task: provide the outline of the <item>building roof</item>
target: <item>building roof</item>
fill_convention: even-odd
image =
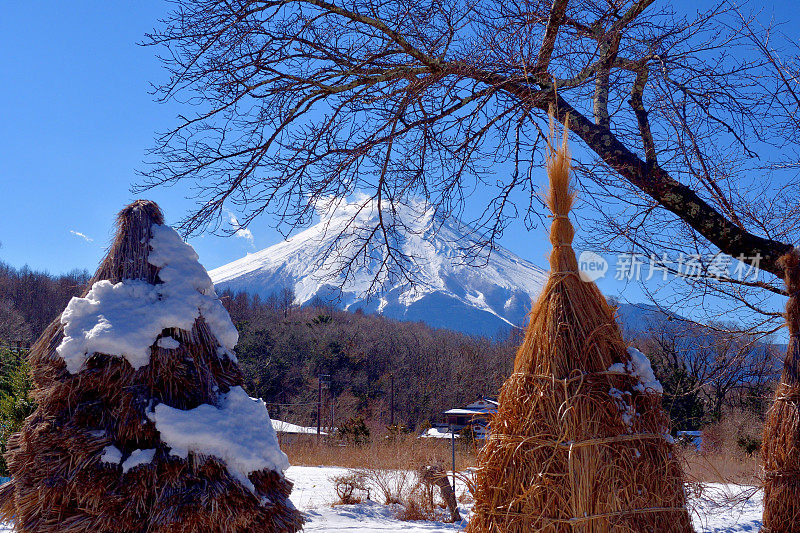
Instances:
[[[300,434],[317,434],[317,427],[305,427],[279,420],[272,419],[272,426],[277,433]],[[327,435],[326,431],[321,431],[320,435]]]
[[[462,415],[471,416],[488,414],[496,412],[498,404],[496,399],[484,397],[463,407],[461,408],[454,408],[446,411],[442,414],[449,415]]]
[[[487,408],[481,409],[459,408],[456,408],[445,411],[444,414],[455,415],[474,415],[489,414],[495,411]]]

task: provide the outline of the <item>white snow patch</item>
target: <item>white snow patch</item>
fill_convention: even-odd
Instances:
[[[412,285],[398,295],[398,300],[401,305],[408,307],[417,301],[423,298],[431,292],[430,287],[422,284],[418,285]]]
[[[131,469],[141,465],[148,464],[152,461],[156,451],[155,449],[136,449],[131,454],[122,464],[122,472],[125,473]]]
[[[222,346],[217,346],[217,355],[219,358],[228,357],[232,361],[236,363],[238,360],[234,352],[233,351]]]
[[[60,319],[64,329],[64,337],[56,352],[66,361],[68,371],[73,374],[79,372],[88,358],[95,352],[124,357],[135,370],[149,364],[151,347],[164,328],[191,329],[196,319],[201,316],[228,353],[238,341],[238,334],[227,313],[217,297],[210,279],[191,246],[183,242],[178,234],[169,226],[153,225],[149,263],[160,268],[159,276],[163,283],[152,285],[140,280],[127,279],[115,284],[103,279],[95,283],[85,297],[71,299]]]
[[[630,364],[616,363],[609,367],[608,371],[628,374],[637,378],[639,383],[633,387],[639,391],[644,392],[651,391],[659,394],[663,394],[663,388],[659,381],[656,379],[649,360],[641,351],[633,347],[628,347],[627,351],[631,359]]]
[[[163,404],[156,405],[154,411],[147,415],[154,421],[164,443],[170,447],[172,454],[186,458],[190,452],[220,459],[226,463],[228,472],[254,493],[255,489],[248,477],[250,473],[266,469],[282,473],[289,467],[288,458],[280,449],[266,406],[263,401],[249,397],[241,387],[232,387],[229,393],[220,395],[220,407],[204,404],[190,410],[179,410]]]
[[[629,392],[625,392],[613,387],[609,389],[609,394],[616,400],[620,415],[624,423],[630,428],[632,428],[634,419],[636,415],[634,407],[633,407]]]
[[[195,304],[214,335],[226,349],[232,350],[238,341],[238,333],[228,314],[217,297],[212,281],[204,267],[199,262],[199,258],[192,246],[184,242],[175,230],[165,225],[154,225],[151,230],[152,236],[150,243],[152,248],[148,258],[149,263],[160,268],[159,277],[164,283],[161,292],[162,297],[173,298],[185,298]]]
[[[301,434],[317,434],[317,427],[312,427],[302,426],[279,420],[275,419],[271,419],[273,429],[275,429],[276,433]],[[320,431],[320,435],[328,435],[327,431]]]
[[[379,304],[377,310],[378,313],[382,313],[385,308],[389,303],[387,299],[385,297],[381,297],[379,300]]]
[[[490,310],[488,311],[493,312],[490,306],[487,305],[486,299],[484,293],[478,290],[474,289],[465,295],[465,299],[474,307],[481,309]]]
[[[107,446],[103,449],[103,453],[100,459],[102,463],[103,462],[111,464],[117,465],[121,462],[122,458],[122,452],[116,447],[112,445]]]
[[[172,337],[163,337],[158,340],[157,345],[163,349],[176,349],[180,347],[180,342]]]
[[[447,427],[433,427],[428,429],[420,435],[420,438],[452,439],[453,438],[460,439],[460,435],[454,433],[449,431]]]
[[[453,533],[464,530],[466,522],[455,524],[426,521],[402,521],[394,517],[398,507],[380,505],[369,500],[357,505],[332,505],[337,498],[331,478],[350,472],[345,468],[292,466],[285,474],[294,484],[291,497],[298,509],[305,513],[307,520],[303,530],[309,532],[342,533],[360,532],[365,533],[389,532],[418,533]],[[710,483],[703,485],[702,494],[693,493],[689,495],[689,509],[697,533],[732,533],[757,532],[760,528],[763,505],[762,492],[751,487],[731,484],[727,485]],[[471,504],[458,504],[463,517],[469,517]],[[460,477],[457,481],[457,495],[467,491]]]

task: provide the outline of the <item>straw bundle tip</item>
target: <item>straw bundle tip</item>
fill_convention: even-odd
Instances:
[[[117,219],[118,225],[120,226],[135,219],[143,219],[148,221],[152,224],[164,224],[164,218],[163,213],[158,205],[154,202],[150,200],[138,199],[123,208],[119,213]]]
[[[567,145],[568,137],[568,131],[565,127],[561,146],[557,149],[553,148],[552,131],[548,146],[547,169],[549,180],[549,186],[547,198],[547,204],[552,213],[553,220],[550,232],[550,239],[553,249],[550,260],[552,272],[578,272],[578,265],[571,247],[574,236],[574,228],[568,216],[573,204],[575,195],[570,183],[570,173],[571,161]]]

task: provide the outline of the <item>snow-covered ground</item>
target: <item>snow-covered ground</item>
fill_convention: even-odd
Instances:
[[[401,531],[411,533],[427,533],[461,531],[467,523],[453,524],[430,522],[403,522],[394,517],[395,509],[376,503],[369,502],[356,505],[332,505],[336,497],[330,477],[344,473],[345,469],[329,467],[312,467],[292,466],[286,474],[295,483],[292,499],[296,506],[305,512],[307,517],[306,531],[324,531],[334,533],[358,531],[366,533],[385,531]],[[691,504],[695,527],[698,533],[720,533],[757,532],[761,526],[762,503],[762,493],[751,488],[734,485],[709,484],[704,487],[701,495],[692,497]],[[461,505],[461,515],[467,517],[469,510],[469,505]],[[463,488],[457,487],[459,494]]]
[[[287,472],[287,476],[295,483],[291,499],[299,509],[306,513],[306,522],[305,531],[346,532],[358,531],[365,533],[389,531],[401,531],[411,533],[451,532],[463,530],[466,525],[466,521],[460,524],[453,524],[422,521],[416,522],[401,521],[396,518],[397,507],[381,505],[380,503],[370,502],[354,505],[331,505],[337,498],[331,477],[346,473],[348,469],[331,467],[314,467],[292,466]],[[461,506],[461,516],[466,516],[469,507]]]
[[[345,473],[347,469],[332,467],[314,467],[292,466],[287,472],[287,476],[295,483],[292,498],[296,506],[306,514],[306,532],[323,531],[331,533],[402,531],[408,533],[434,533],[460,531],[466,526],[466,521],[459,524],[420,521],[412,522],[398,520],[395,516],[396,508],[371,502],[354,505],[332,505],[336,498],[331,477]],[[753,489],[736,485],[708,484],[703,489],[702,494],[691,497],[691,504],[695,527],[698,533],[726,533],[757,532],[761,526],[762,493]],[[466,517],[469,511],[469,505],[461,505],[461,514]],[[0,526],[0,533],[10,533],[12,529]]]
[[[697,532],[719,533],[758,532],[761,526],[763,503],[763,491],[749,487],[731,484],[705,484],[701,495],[692,497],[690,501],[694,523]]]

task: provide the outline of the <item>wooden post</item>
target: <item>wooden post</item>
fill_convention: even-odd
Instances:
[[[333,395],[331,390],[330,397],[330,414],[329,431],[329,435],[332,435],[333,430],[334,426],[334,400]]]
[[[455,494],[456,486],[456,479],[455,475],[456,471],[455,456],[455,441],[454,426],[450,425],[451,439],[451,444],[452,464],[453,486],[453,491]]]

